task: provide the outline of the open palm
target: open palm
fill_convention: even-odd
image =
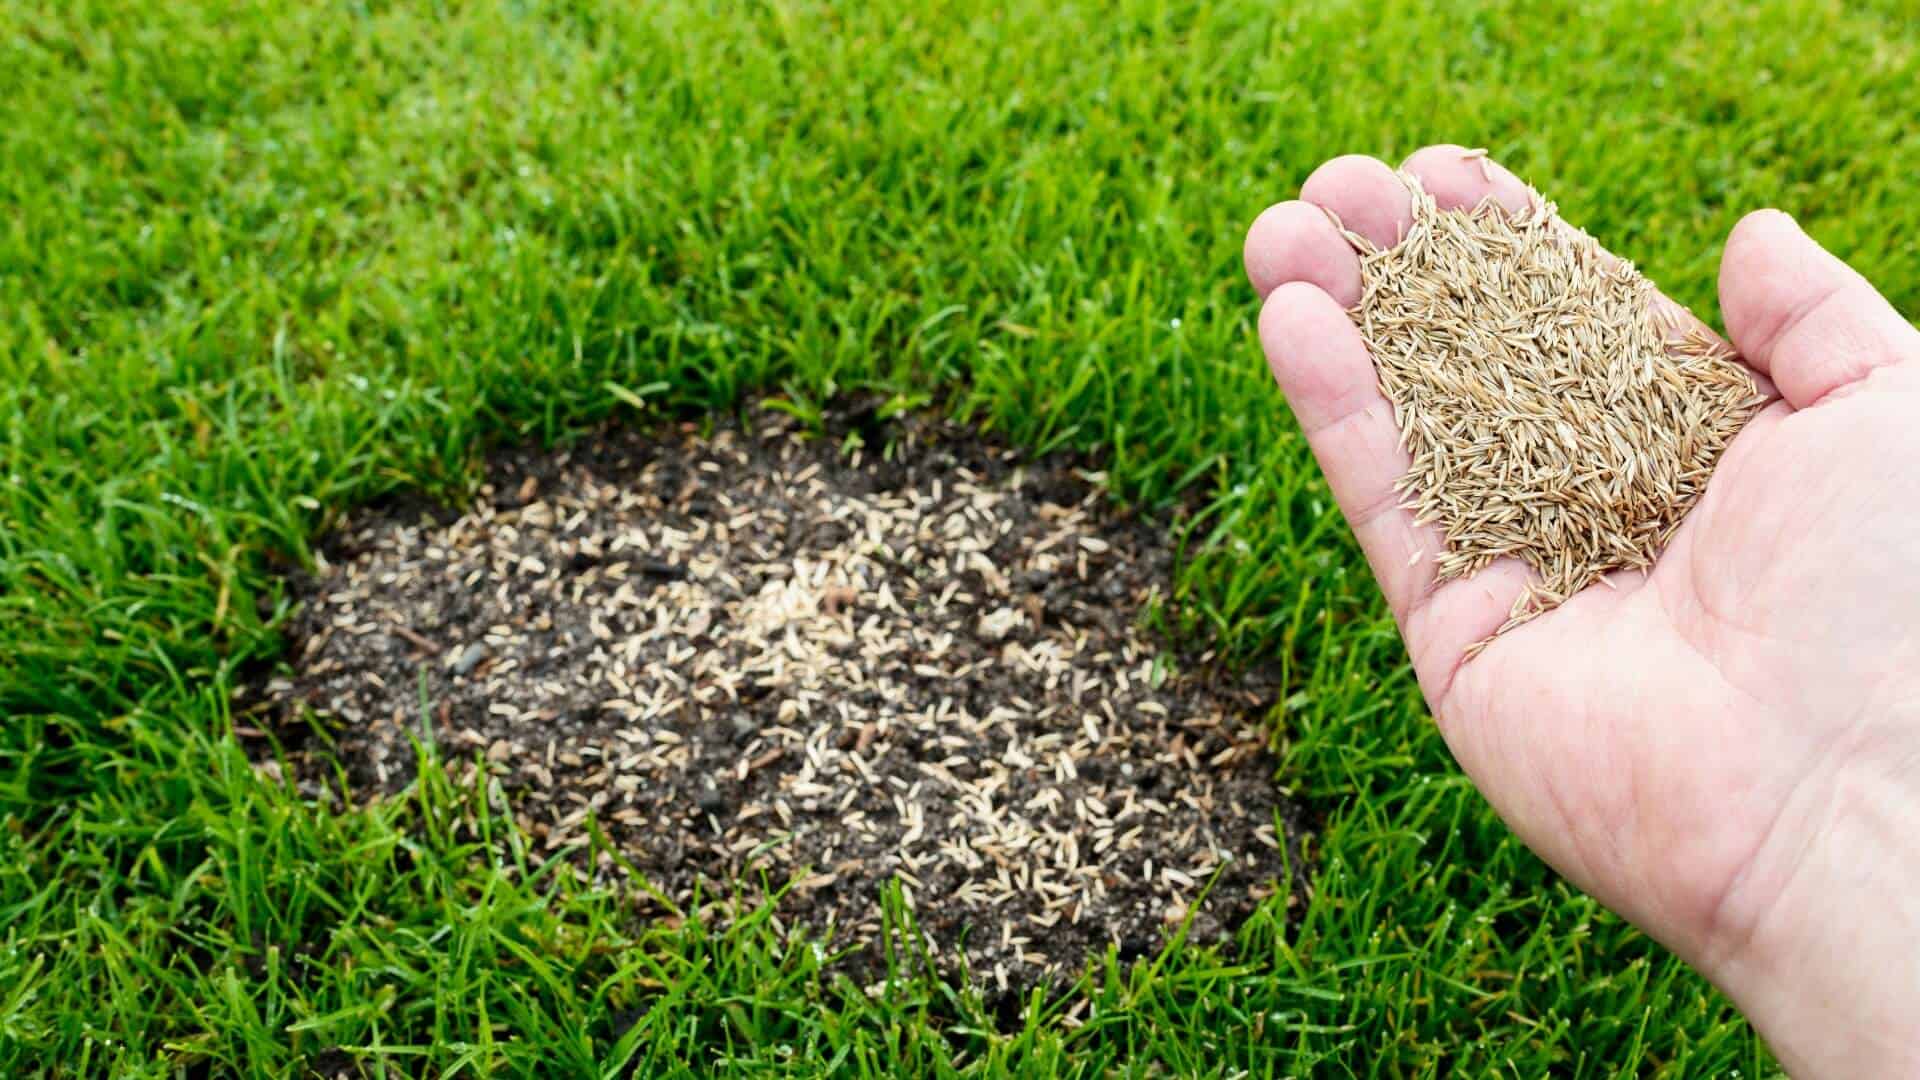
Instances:
[[[1519,562],[1497,563],[1474,577],[1434,587],[1431,556],[1442,544],[1436,528],[1415,526],[1391,487],[1409,464],[1348,307],[1359,298],[1360,263],[1325,213],[1383,246],[1396,242],[1411,221],[1407,190],[1380,161],[1345,156],[1319,168],[1296,200],[1263,212],[1247,236],[1247,272],[1264,301],[1259,330],[1269,361],[1397,618],[1428,702],[1455,757],[1513,829],[1556,869],[1684,956],[1729,991],[1795,1071],[1873,1074],[1920,1051],[1920,666],[1920,335],[1860,277],[1775,211],[1749,215],[1729,239],[1721,271],[1721,304],[1734,343],[1773,399],[1730,446],[1704,496],[1650,573],[1616,574],[1466,660],[1467,648],[1501,624],[1528,577]],[[1518,179],[1454,146],[1423,149],[1405,163],[1444,208],[1495,199],[1515,210],[1530,196]]]

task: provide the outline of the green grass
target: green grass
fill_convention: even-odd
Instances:
[[[295,1075],[355,1059],[371,1073],[1027,1074],[1753,1076],[1772,1068],[1747,1026],[1705,983],[1544,869],[1489,814],[1433,734],[1382,606],[1259,359],[1237,257],[1243,224],[1335,152],[1401,155],[1431,140],[1486,145],[1682,299],[1710,312],[1719,240],[1745,209],[1780,204],[1912,310],[1920,303],[1920,132],[1911,121],[1920,32],[1900,8],[1791,0],[1709,13],[1630,2],[1287,5],[1126,0],[1111,5],[478,3],[445,5],[188,3],[42,5],[0,0],[0,1003],[0,1072]],[[520,852],[483,792],[454,790],[435,769],[407,799],[339,814],[304,805],[246,768],[227,704],[244,671],[278,657],[288,598],[273,576],[346,508],[402,486],[460,493],[490,443],[562,439],[610,415],[724,409],[778,394],[802,409],[854,390],[950,410],[1027,448],[1073,445],[1105,456],[1120,498],[1154,507],[1199,499],[1173,614],[1182,635],[1287,666],[1282,782],[1323,811],[1315,892],[1294,923],[1269,910],[1227,950],[1176,949],[1138,966],[1097,963],[1075,995],[1004,1017],[900,955],[900,978],[877,996],[820,974],[818,956],[752,919],[728,928],[645,924],[623,895],[574,886]]]

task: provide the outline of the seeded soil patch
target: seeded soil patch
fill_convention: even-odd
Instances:
[[[592,817],[639,876],[665,919],[786,888],[774,911],[782,925],[831,935],[855,965],[879,959],[882,885],[895,880],[936,961],[1005,990],[1076,969],[1113,943],[1127,959],[1151,952],[1183,924],[1198,941],[1218,941],[1275,891],[1303,887],[1296,812],[1276,785],[1264,719],[1281,689],[1272,670],[1226,674],[1205,655],[1182,655],[1146,626],[1171,577],[1171,541],[1163,525],[1118,513],[1085,462],[1063,454],[1028,462],[958,427],[918,417],[883,422],[870,410],[836,414],[820,436],[771,411],[741,423],[605,431],[559,452],[520,448],[498,454],[477,502],[459,509],[401,501],[360,511],[323,545],[318,572],[302,580],[288,665],[253,693],[252,707],[275,724],[294,780],[319,799],[341,771],[358,799],[396,792],[415,776],[415,740],[427,739],[463,774],[490,772],[538,857],[564,853],[579,873],[632,877],[588,844]]]

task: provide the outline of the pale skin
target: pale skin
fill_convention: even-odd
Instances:
[[[1649,573],[1618,573],[1463,661],[1467,648],[1499,627],[1528,576],[1516,562],[1435,587],[1431,557],[1442,543],[1435,528],[1416,526],[1391,488],[1408,464],[1361,338],[1345,312],[1359,297],[1359,260],[1325,213],[1383,246],[1396,242],[1410,218],[1407,192],[1382,161],[1349,155],[1321,165],[1294,200],[1262,212],[1246,237],[1246,272],[1262,300],[1258,332],[1269,363],[1394,613],[1434,718],[1457,761],[1516,834],[1558,871],[1694,965],[1739,1005],[1795,1077],[1920,1076],[1920,334],[1869,283],[1778,211],[1753,212],[1734,228],[1722,257],[1718,289],[1728,337],[1771,400],[1727,449],[1704,496]],[[1494,200],[1521,207],[1527,188],[1508,171],[1454,146],[1431,146],[1404,162],[1444,209]]]

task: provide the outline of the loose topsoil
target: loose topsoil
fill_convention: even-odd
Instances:
[[[539,854],[569,850],[585,872],[624,874],[606,858],[587,867],[588,816],[673,906],[792,883],[776,914],[852,948],[852,963],[876,956],[882,883],[896,879],[937,961],[1003,989],[1074,971],[1113,942],[1128,959],[1152,951],[1191,914],[1194,938],[1217,941],[1276,889],[1304,887],[1293,811],[1276,785],[1263,719],[1279,689],[1270,671],[1225,677],[1203,657],[1180,657],[1141,624],[1171,572],[1165,529],[1114,513],[1096,475],[1065,455],[1025,464],[970,432],[922,419],[883,423],[870,412],[834,417],[827,437],[809,437],[778,412],[706,432],[688,423],[646,433],[612,429],[558,453],[519,448],[498,455],[477,503],[458,512],[405,502],[364,510],[325,543],[318,573],[302,581],[289,667],[257,691],[256,709],[273,716],[299,783],[318,798],[338,762],[361,797],[397,791],[414,776],[413,737],[498,775]]]

